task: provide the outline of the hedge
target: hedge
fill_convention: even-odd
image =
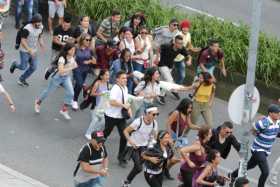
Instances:
[[[248,67],[246,66],[248,53],[249,39],[249,27],[244,24],[242,24],[238,27],[227,21],[223,22],[214,18],[198,15],[190,15],[177,8],[171,8],[162,6],[159,0],[69,0],[69,10],[76,15],[87,15],[99,21],[110,15],[112,9],[116,9],[120,10],[123,17],[123,21],[128,19],[132,14],[139,11],[143,11],[147,17],[147,27],[154,28],[158,26],[167,24],[171,18],[175,17],[180,20],[186,18],[190,19],[192,23],[191,30],[192,38],[194,46],[198,46],[201,47],[206,46],[207,42],[210,38],[218,39],[225,53],[225,61],[228,71],[241,73],[245,75]],[[256,78],[263,81],[268,85],[275,84],[279,86],[280,78],[280,41],[276,38],[268,36],[264,33],[260,33],[259,43],[258,60],[256,72]]]

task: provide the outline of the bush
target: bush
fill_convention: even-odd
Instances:
[[[175,17],[180,20],[186,18],[190,19],[192,23],[191,30],[194,46],[206,47],[209,38],[213,38],[218,39],[225,53],[225,63],[229,71],[243,73],[241,74],[246,74],[247,68],[247,63],[249,40],[249,27],[243,24],[238,27],[229,22],[222,22],[216,19],[198,15],[188,15],[184,12],[174,8],[163,7],[158,0],[69,0],[70,10],[76,14],[81,15],[88,15],[99,21],[110,15],[112,9],[116,9],[120,10],[123,17],[123,21],[128,19],[132,14],[138,11],[143,11],[147,17],[147,27],[154,28],[158,26],[167,24],[171,18]],[[280,78],[280,41],[275,38],[269,37],[265,34],[261,32],[259,43],[258,60],[256,72],[256,78],[263,81],[268,85],[275,83],[279,86]]]

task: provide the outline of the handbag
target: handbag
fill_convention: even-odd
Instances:
[[[121,111],[121,112],[123,119],[127,119],[126,120],[130,118],[130,116],[128,110],[126,108],[122,108]],[[120,87],[122,94],[122,103],[125,104],[124,99],[124,94],[122,89],[121,86],[117,85]]]

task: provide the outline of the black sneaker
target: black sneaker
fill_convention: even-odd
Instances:
[[[127,161],[123,160],[119,160],[119,166],[123,168],[126,168],[127,164]]]
[[[18,82],[18,85],[23,86],[24,86],[28,87],[29,86],[29,82],[28,84],[25,80],[18,80],[17,84]]]
[[[234,185],[235,180],[236,178],[231,175],[233,174],[229,173],[227,175],[230,180],[229,185],[229,187],[233,187]]]
[[[12,62],[12,63],[10,67],[10,73],[12,73],[13,74],[16,68],[16,61]]]
[[[130,187],[130,183],[126,180],[124,180],[122,186],[123,187]]]
[[[180,98],[179,94],[175,92],[170,92],[177,98],[175,99],[180,100]]]

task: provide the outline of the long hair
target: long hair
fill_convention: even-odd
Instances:
[[[176,110],[184,114],[184,115],[188,115],[187,113],[187,109],[188,109],[191,104],[192,106],[192,102],[189,98],[186,98],[182,99],[176,108]]]
[[[143,79],[143,80],[145,83],[144,87],[142,88],[145,89],[147,85],[147,84],[151,82],[152,80],[152,78],[155,72],[158,71],[157,68],[153,67],[149,68],[148,68],[145,73]],[[158,83],[159,83],[159,81],[155,81]]]
[[[201,145],[205,146],[205,143],[203,142],[208,135],[210,130],[211,130],[211,127],[207,125],[203,125],[199,130],[198,133],[198,137],[201,144]]]
[[[57,58],[58,60],[61,56],[62,57],[66,60],[66,56],[67,56],[69,50],[70,50],[74,47],[76,47],[74,43],[66,43],[66,44],[62,49],[58,55]]]
[[[78,42],[78,46],[81,47],[82,46],[85,39],[87,38],[91,38],[92,39],[91,35],[90,35],[87,33],[82,33],[80,37]]]

